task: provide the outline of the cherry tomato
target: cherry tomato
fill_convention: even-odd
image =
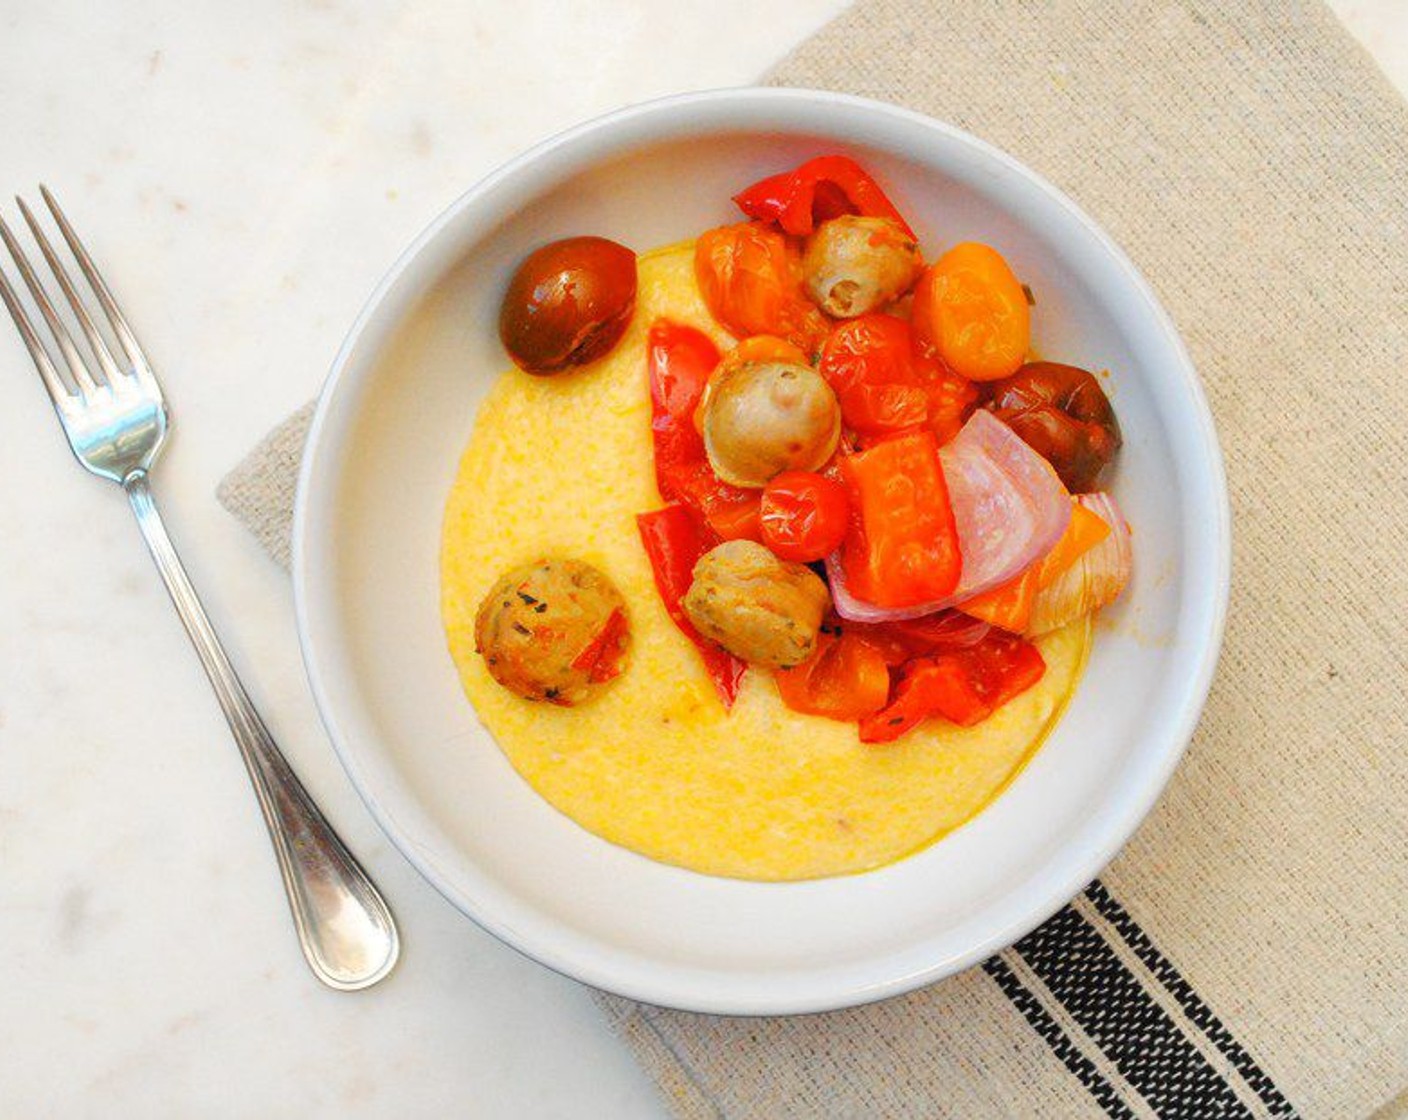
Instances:
[[[1012,376],[990,386],[989,409],[1012,428],[1024,441],[1051,463],[1068,489],[1077,493],[1093,490],[1100,474],[1121,446],[1121,436],[1113,409],[1095,377],[1087,371],[1073,366],[1050,362],[1034,362],[1025,365]]]
[[[883,708],[889,698],[890,682],[889,669],[881,652],[864,639],[847,633],[836,635],[823,628],[812,655],[804,662],[788,670],[779,670],[774,677],[783,703],[792,710],[845,722],[857,721]]]
[[[839,547],[846,534],[848,518],[848,501],[845,486],[831,479],[808,471],[787,471],[774,477],[763,490],[760,512],[762,542],[781,559],[806,563],[822,559]]]
[[[947,368],[939,361],[919,359],[918,366],[921,381],[928,400],[928,426],[935,434],[941,446],[956,436],[972,412],[978,398],[978,391],[973,382]]]
[[[845,424],[863,435],[887,434],[921,426],[927,418],[927,399],[914,370],[910,327],[906,322],[888,314],[868,314],[839,325],[828,337],[820,356],[819,369],[837,394]]]
[[[634,306],[637,280],[635,254],[624,246],[600,237],[575,237],[550,243],[534,251],[522,262],[512,278],[501,305],[499,327],[501,340],[513,363],[531,374],[550,374],[600,358],[616,345],[628,326]]]
[[[731,350],[724,355],[718,372],[748,362],[778,362],[790,364],[809,365],[810,360],[807,354],[798,347],[784,339],[770,335],[755,335],[743,339]]]
[[[941,444],[953,437],[964,422],[978,395],[970,382],[918,351],[908,322],[887,314],[868,314],[839,325],[826,340],[820,359],[820,370],[836,391],[846,425],[858,434],[863,448],[885,437],[927,427],[934,431]]]
[[[707,230],[696,242],[694,273],[705,302],[715,319],[737,336],[768,335],[781,337],[811,355],[828,332],[827,319],[802,291],[801,255],[797,245],[775,229],[761,222],[747,222]]]
[[[985,244],[966,242],[953,247],[922,275],[914,294],[913,325],[921,345],[954,372],[973,381],[997,380],[1015,373],[1025,359],[1030,344],[1030,313],[1024,290],[999,252]]]

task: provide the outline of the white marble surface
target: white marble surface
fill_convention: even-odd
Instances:
[[[212,499],[217,480],[270,425],[314,393],[347,325],[383,269],[425,222],[482,173],[549,132],[624,103],[668,92],[749,82],[845,5],[845,0],[598,1],[484,0],[472,5],[344,0],[194,5],[137,0],[109,7],[66,1],[0,5],[0,186],[31,192],[41,178],[58,191],[108,273],[163,373],[177,431],[156,480],[174,534],[276,735],[312,791],[384,888],[402,923],[406,952],[395,975],[373,991],[348,996],[320,989],[300,960],[258,815],[218,711],[118,495],[72,465],[19,343],[0,327],[0,497],[6,577],[0,584],[0,1116],[663,1116],[651,1087],[599,1020],[584,990],[506,949],[453,911],[384,841],[345,780],[321,731],[299,665],[288,583]],[[1336,0],[1335,9],[1408,93],[1408,7],[1399,0]]]

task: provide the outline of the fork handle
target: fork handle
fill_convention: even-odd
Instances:
[[[312,801],[273,740],[231,664],[166,531],[152,495],[145,471],[131,474],[123,484],[148,547],[216,693],[244,761],[273,844],[302,950],[317,978],[335,989],[356,990],[372,985],[392,970],[399,953],[399,939],[392,915],[374,885]]]

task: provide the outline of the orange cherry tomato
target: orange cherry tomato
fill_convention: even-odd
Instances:
[[[877,648],[864,639],[847,633],[836,635],[823,629],[811,658],[788,670],[777,671],[775,677],[780,695],[785,705],[792,710],[845,722],[860,720],[884,708],[889,698],[890,674],[885,659]]]
[[[839,547],[847,532],[849,504],[845,487],[835,480],[808,471],[785,471],[771,480],[763,490],[759,514],[762,543],[781,559],[805,563],[821,560]]]
[[[771,335],[755,335],[743,339],[731,350],[724,355],[720,369],[748,362],[779,362],[804,365],[811,365],[810,356],[799,347],[784,339]]]
[[[705,302],[715,319],[737,336],[770,335],[781,337],[809,354],[815,353],[828,330],[828,320],[803,292],[800,248],[780,232],[762,222],[746,222],[707,230],[696,243],[694,264],[697,281]]]
[[[954,372],[973,381],[997,380],[1015,373],[1025,359],[1030,343],[1030,313],[1024,290],[1000,253],[985,244],[969,242],[956,245],[923,273],[914,293],[913,325],[921,345]]]

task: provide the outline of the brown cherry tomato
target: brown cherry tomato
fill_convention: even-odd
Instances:
[[[537,249],[522,262],[510,282],[501,306],[499,326],[501,340],[513,363],[531,374],[550,374],[600,358],[617,343],[628,326],[635,303],[637,278],[635,254],[628,248],[602,237],[582,236],[552,242]]]
[[[786,471],[772,479],[763,490],[760,512],[762,542],[781,559],[807,563],[823,559],[839,547],[847,531],[849,502],[844,485],[834,480],[809,471]]]
[[[1100,474],[1121,446],[1121,435],[1113,409],[1095,377],[1085,369],[1053,362],[1032,362],[1021,367],[1014,375],[988,385],[989,397],[986,407],[1011,427],[1029,445],[1051,463],[1068,489],[1077,493],[1093,490]]]

